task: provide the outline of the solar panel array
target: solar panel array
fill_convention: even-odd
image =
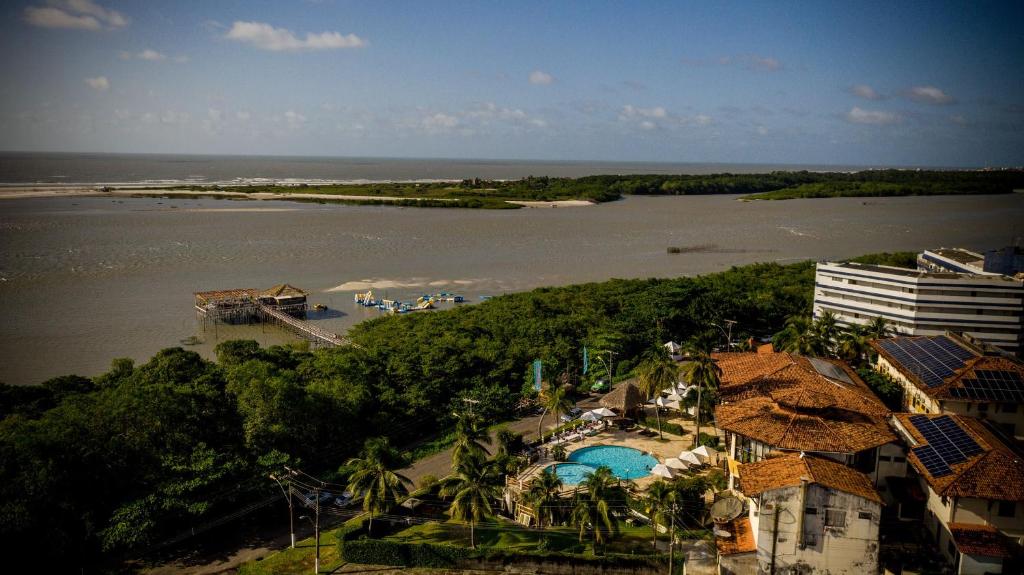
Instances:
[[[973,358],[976,354],[960,346],[945,336],[910,339],[900,337],[880,341],[879,345],[906,369],[919,377],[926,386],[933,387],[940,385],[958,369],[963,367],[966,360]]]
[[[952,473],[951,466],[964,462],[973,456],[984,452],[978,443],[949,416],[941,416],[933,419],[923,415],[916,415],[909,418],[911,423],[927,441],[927,445],[916,447],[912,450],[932,477],[941,477]]]
[[[960,381],[962,387],[953,388],[949,391],[953,397],[964,399],[1013,403],[1024,403],[1024,379],[1021,372],[1004,370],[980,370],[976,369],[972,375],[976,376],[971,378],[966,377]]]

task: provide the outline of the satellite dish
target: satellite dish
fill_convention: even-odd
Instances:
[[[718,537],[725,538],[729,538],[733,536],[730,532],[720,529],[716,528],[713,530],[713,534]]]
[[[728,522],[740,516],[743,511],[743,502],[739,499],[735,497],[725,497],[715,502],[711,507],[710,514],[713,521],[717,523]]]

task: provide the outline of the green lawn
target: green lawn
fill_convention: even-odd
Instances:
[[[536,550],[543,540],[548,551],[593,554],[593,547],[589,532],[580,544],[578,529],[570,527],[557,527],[540,530],[525,528],[510,521],[498,526],[491,525],[476,528],[476,540],[478,547],[488,547],[509,550]],[[388,538],[411,543],[427,543],[469,546],[469,529],[467,524],[450,522],[440,523],[429,523],[411,527]],[[618,533],[609,540],[603,550],[613,553],[650,553],[652,532],[648,526],[628,526],[622,525]]]
[[[315,543],[313,537],[302,541],[297,541],[294,549],[289,548],[269,555],[261,560],[249,562],[240,566],[238,570],[239,575],[287,575],[298,574],[307,575],[313,570],[315,555]],[[339,557],[337,541],[337,533],[341,527],[335,529],[321,532],[320,541],[320,572],[330,572],[342,565],[343,561]]]

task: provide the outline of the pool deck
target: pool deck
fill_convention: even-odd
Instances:
[[[615,446],[633,448],[649,454],[655,457],[661,464],[668,458],[677,457],[680,452],[691,447],[692,437],[688,436],[682,437],[664,433],[665,441],[661,441],[656,437],[645,437],[634,431],[627,432],[616,429],[609,429],[580,441],[563,443],[568,453],[587,447],[600,446]],[[521,485],[525,485],[545,468],[556,463],[561,463],[548,456],[542,458],[517,478]],[[641,489],[660,478],[650,474],[644,477],[632,480],[637,487]],[[576,485],[567,485],[562,489],[566,491],[575,489]]]

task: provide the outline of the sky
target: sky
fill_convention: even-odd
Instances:
[[[118,152],[382,157],[944,166],[1024,166],[1024,2],[864,2],[492,2],[204,1],[34,0],[3,3],[0,33],[0,149],[12,151]]]

